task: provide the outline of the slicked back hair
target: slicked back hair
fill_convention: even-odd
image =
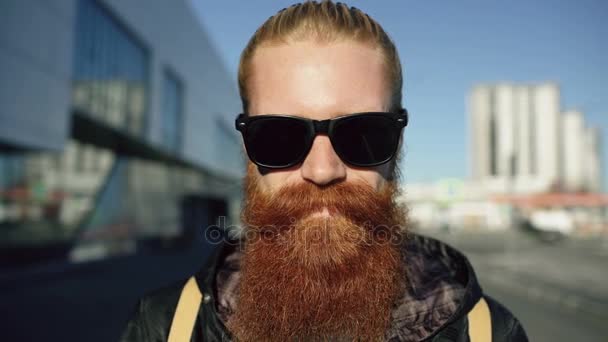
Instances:
[[[328,1],[307,1],[293,5],[280,11],[275,15],[269,18],[254,34],[241,54],[238,73],[239,89],[244,112],[248,114],[249,106],[249,98],[248,79],[251,74],[251,61],[257,49],[262,46],[278,45],[310,40],[321,43],[330,43],[340,41],[352,41],[367,44],[380,50],[384,60],[387,80],[391,94],[388,111],[396,111],[401,108],[402,76],[401,65],[395,45],[383,28],[374,20],[365,13],[354,7],[350,7],[343,3]]]

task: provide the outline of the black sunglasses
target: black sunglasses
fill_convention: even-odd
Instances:
[[[317,134],[327,134],[336,153],[345,163],[360,167],[369,167],[383,164],[391,160],[396,154],[402,129],[408,124],[408,114],[405,108],[396,113],[382,112],[369,112],[346,115],[326,120],[314,120],[296,116],[284,115],[261,115],[249,116],[245,114],[239,114],[235,121],[236,129],[241,132],[247,153],[251,161],[259,166],[272,169],[288,168],[301,163],[307,155]]]

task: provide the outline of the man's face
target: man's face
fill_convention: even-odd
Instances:
[[[289,114],[317,120],[323,120],[351,113],[387,111],[390,95],[385,76],[385,68],[380,52],[367,45],[350,41],[321,44],[311,41],[260,47],[252,60],[252,74],[249,80],[250,115],[277,114]],[[321,186],[345,181],[350,182],[365,182],[377,190],[383,189],[391,170],[392,162],[375,167],[359,168],[344,163],[335,152],[328,137],[324,135],[317,135],[311,149],[303,163],[287,169],[269,171],[256,168],[261,190],[271,192],[276,190],[282,186],[306,181]]]
[[[291,168],[271,171],[260,169],[249,163],[245,182],[245,194],[242,218],[247,233],[241,268],[238,299],[235,312],[227,322],[229,328],[241,341],[334,340],[360,338],[364,340],[378,340],[389,324],[391,306],[401,291],[406,272],[401,263],[403,256],[399,247],[406,236],[404,232],[406,221],[404,213],[395,203],[396,183],[388,179],[392,167],[389,163],[376,167],[358,168],[347,165],[338,157],[326,135],[317,135],[311,149],[302,163]],[[260,48],[253,58],[249,87],[250,111],[251,115],[280,114],[298,115],[309,119],[322,120],[353,113],[386,111],[389,97],[381,54],[368,46],[351,42],[343,42],[320,45],[311,41]]]

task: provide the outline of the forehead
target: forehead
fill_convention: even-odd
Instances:
[[[386,110],[389,97],[384,61],[379,50],[365,44],[349,41],[322,44],[310,41],[259,47],[252,59],[251,74],[248,83],[251,115],[280,113],[298,115],[319,119],[323,119],[349,113]]]

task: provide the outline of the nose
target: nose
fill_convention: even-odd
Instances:
[[[301,175],[303,179],[314,183],[320,186],[326,185],[346,179],[346,166],[335,152],[328,137],[323,135],[315,136],[313,144],[308,154],[301,167]]]

